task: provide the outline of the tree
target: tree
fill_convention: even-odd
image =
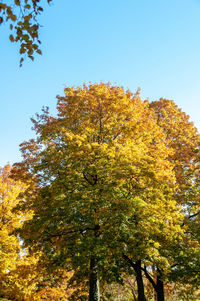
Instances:
[[[178,281],[184,283],[189,283],[198,286],[200,257],[199,254],[199,176],[199,135],[196,129],[190,121],[189,123],[189,117],[183,112],[171,101],[162,99],[159,101],[150,103],[149,107],[154,111],[157,124],[161,127],[166,137],[165,144],[173,151],[169,154],[168,159],[173,165],[176,187],[174,187],[172,200],[176,200],[176,210],[172,215],[172,212],[163,212],[160,217],[157,216],[158,220],[163,220],[162,215],[166,217],[166,221],[171,220],[173,227],[163,235],[157,231],[155,244],[157,253],[150,257],[144,256],[139,260],[135,257],[133,252],[127,248],[128,252],[124,253],[124,258],[133,268],[140,279],[141,286],[143,286],[142,281],[142,270],[147,278],[153,286],[157,295],[157,300],[164,300],[164,282],[170,281]],[[171,202],[169,207],[173,208],[174,204]],[[155,277],[150,276],[152,271]],[[152,221],[149,227],[153,226]],[[157,229],[161,228],[158,225]]]
[[[20,181],[15,181],[10,178],[11,166],[8,165],[0,170],[0,297],[6,297],[13,300],[23,300],[29,297],[36,288],[39,277],[37,270],[38,254],[30,255],[28,254],[27,250],[23,250],[21,246],[20,239],[16,231],[22,227],[24,221],[31,218],[32,214],[31,212],[17,210],[17,207],[21,201],[20,195],[26,188],[24,184]]]
[[[168,158],[169,161],[174,164],[174,168],[176,184],[176,188],[174,191],[174,199],[181,205],[182,219],[182,226],[183,232],[182,239],[179,239],[171,244],[165,244],[161,251],[161,254],[168,258],[170,265],[167,273],[167,277],[163,275],[164,271],[160,267],[159,263],[157,263],[157,282],[152,278],[145,268],[144,272],[158,294],[158,300],[164,300],[164,295],[163,280],[168,278],[170,280],[175,281],[180,281],[183,283],[191,283],[194,285],[198,286],[200,258],[199,247],[199,216],[200,212],[199,201],[199,192],[200,174],[199,161],[200,137],[192,122],[189,121],[189,117],[177,107],[173,101],[161,99],[151,103],[150,107],[155,113],[157,123],[163,130],[166,135],[166,143],[173,151]]]
[[[1,261],[0,262],[0,272],[1,278],[9,270],[15,266],[17,258],[19,257],[19,253],[20,249],[19,240],[13,233],[16,229],[21,226],[20,223],[21,218],[20,217],[20,212],[16,214],[13,210],[18,204],[20,200],[18,197],[19,193],[23,191],[26,187],[20,182],[15,182],[9,178],[10,171],[11,167],[8,165],[0,170],[0,239],[1,243],[0,254]]]
[[[12,0],[12,4],[5,3],[8,1],[0,1],[0,24],[7,22],[9,25],[11,32],[9,38],[11,42],[19,42],[20,46],[19,52],[21,56],[20,63],[20,67],[26,55],[33,61],[36,53],[41,54],[41,50],[39,47],[40,43],[39,36],[39,24],[37,18],[38,16],[43,10],[42,6],[40,6],[40,0]],[[53,0],[47,0],[48,4]]]
[[[79,88],[65,88],[65,97],[58,97],[58,114],[55,118],[49,115],[48,110],[44,109],[42,115],[37,115],[38,119],[33,121],[38,138],[22,143],[21,148],[24,159],[21,163],[15,165],[15,174],[30,184],[24,195],[26,200],[25,207],[34,211],[34,217],[23,226],[23,238],[26,244],[31,246],[36,250],[42,250],[44,258],[51,258],[53,265],[75,270],[73,278],[78,282],[89,284],[89,300],[100,300],[99,279],[110,281],[120,280],[120,269],[118,262],[122,260],[123,255],[133,257],[137,281],[139,300],[145,300],[144,291],[140,266],[143,259],[150,260],[155,259],[159,260],[159,240],[163,240],[163,236],[172,241],[180,233],[180,222],[176,220],[178,207],[172,196],[174,177],[172,169],[173,165],[167,160],[171,150],[165,142],[165,135],[156,123],[155,118],[148,106],[148,102],[142,102],[138,93],[132,95],[130,91],[124,92],[123,88],[101,83]]]

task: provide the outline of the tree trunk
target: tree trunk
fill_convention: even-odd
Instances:
[[[98,268],[97,261],[94,256],[91,256],[90,263],[90,268],[89,285],[89,301],[100,301],[100,291],[99,287],[98,272]]]
[[[153,290],[154,297],[154,301],[157,301],[157,295],[155,287],[156,286],[155,282],[155,278],[157,278],[156,275],[156,270],[154,265],[152,265],[152,281],[154,282],[154,286],[153,284],[150,280],[150,283],[153,285],[154,291]],[[147,279],[149,280],[151,279],[148,279],[148,276]],[[146,273],[145,274],[146,276]]]
[[[134,264],[134,268],[136,275],[137,286],[138,294],[138,301],[146,301],[144,290],[144,286],[143,282],[141,266],[141,260],[139,260]]]
[[[146,277],[152,285],[154,289],[154,296],[155,300],[160,301],[165,301],[164,290],[164,284],[162,280],[161,279],[162,272],[161,271],[158,267],[157,270],[157,271],[152,268],[154,274],[156,272],[156,282],[155,284],[155,280],[151,277],[146,268],[147,267],[142,268],[142,269],[144,272],[146,276]],[[156,294],[156,299],[155,297]]]
[[[164,286],[163,282],[160,278],[160,276],[158,273],[157,278],[156,290],[157,296],[157,301],[165,301],[164,292]]]

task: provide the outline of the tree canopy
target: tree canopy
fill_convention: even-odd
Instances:
[[[101,83],[75,88],[65,88],[65,96],[58,98],[57,108],[58,112],[56,117],[51,116],[46,108],[43,109],[43,114],[32,120],[38,137],[20,145],[24,159],[21,163],[15,165],[15,174],[28,185],[24,195],[25,201],[24,206],[29,210],[33,210],[34,214],[33,218],[24,224],[22,235],[25,244],[30,246],[35,251],[40,250],[43,255],[43,260],[50,260],[51,266],[64,268],[68,271],[74,271],[71,283],[81,283],[83,288],[83,296],[78,298],[84,298],[85,288],[89,286],[89,300],[99,300],[99,281],[121,281],[121,273],[125,271],[129,274],[131,270],[126,267],[126,263],[131,261],[137,278],[139,300],[145,300],[142,278],[142,270],[153,264],[158,267],[164,277],[169,273],[171,266],[175,261],[173,251],[184,238],[185,229],[182,225],[184,218],[181,199],[177,198],[178,194],[177,186],[179,182],[179,166],[175,160],[176,153],[171,141],[168,134],[158,122],[156,104],[150,105],[148,101],[142,101],[137,93],[133,95],[130,91],[124,91],[123,88]],[[174,130],[169,122],[168,128]],[[197,247],[197,240],[193,240]]]

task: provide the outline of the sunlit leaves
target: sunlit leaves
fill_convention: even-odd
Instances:
[[[12,4],[8,4],[4,1],[0,2],[0,24],[7,22],[12,33],[8,36],[11,42],[18,42],[20,46],[19,52],[21,57],[20,62],[20,67],[24,59],[27,55],[33,61],[36,53],[41,54],[39,35],[39,28],[40,26],[38,22],[38,17],[43,10],[42,6],[40,4],[41,0],[14,0]],[[48,4],[52,0],[47,0]]]
[[[173,155],[173,150],[168,144],[166,134],[158,124],[154,114],[149,107],[149,103],[141,100],[138,93],[132,95],[130,91],[125,92],[123,88],[101,83],[75,88],[65,88],[65,97],[58,97],[58,114],[54,117],[50,116],[47,109],[33,121],[38,138],[22,143],[21,148],[24,159],[22,163],[18,164],[15,171],[29,186],[25,194],[28,208],[35,210],[33,220],[26,223],[23,229],[23,237],[28,245],[32,245],[36,250],[43,248],[45,256],[55,260],[55,265],[59,265],[75,271],[73,278],[77,281],[87,280],[89,269],[89,260],[94,254],[98,261],[99,272],[102,278],[119,279],[120,270],[112,268],[118,260],[122,261],[122,251],[134,258],[158,263],[164,267],[170,266],[165,254],[161,252],[164,245],[171,244],[180,237],[182,231],[180,225],[183,217],[179,214],[180,208],[173,198],[175,180],[174,165],[168,158]]]
[[[32,214],[26,210],[24,211],[16,210],[21,201],[20,195],[25,190],[26,186],[20,181],[15,181],[10,178],[11,168],[8,164],[7,166],[0,170],[0,295],[5,297],[12,298],[15,300],[22,300],[22,298],[31,294],[34,289],[36,289],[37,281],[36,282],[37,269],[38,255],[30,256],[27,251],[22,249],[19,235],[17,234],[17,230],[22,227],[24,221],[31,218]]]
[[[171,259],[175,268],[171,270],[171,275],[173,280],[178,279],[184,283],[189,282],[198,284],[199,275],[200,255],[198,250],[200,249],[200,238],[199,234],[200,222],[200,191],[199,187],[200,181],[200,136],[193,124],[189,119],[189,116],[185,113],[172,101],[164,99],[160,99],[159,101],[152,102],[150,105],[154,112],[158,125],[162,128],[166,135],[168,146],[172,148],[173,152],[167,159],[174,164],[174,168],[176,183],[176,188],[174,191],[174,197],[181,206],[182,217],[183,219],[181,226],[184,232],[181,239],[177,240],[177,244],[172,249],[169,244],[166,246],[171,254]]]

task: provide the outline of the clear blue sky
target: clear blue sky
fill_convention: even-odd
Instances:
[[[45,4],[45,10],[40,19],[41,24],[42,56],[37,56],[34,62],[26,60],[23,67],[19,68],[18,46],[10,43],[8,37],[8,29],[6,25],[0,26],[0,71],[0,167],[8,162],[13,163],[20,160],[19,144],[33,136],[30,119],[36,112],[40,112],[43,105],[50,107],[51,111],[55,112],[56,95],[62,95],[64,86],[82,85],[83,82],[98,82],[103,81],[124,86],[134,92],[140,87],[142,99],[156,100],[161,97],[172,99],[186,112],[190,115],[196,126],[200,129],[199,115],[200,111],[200,0],[75,0],[53,0],[53,4],[49,7]]]

